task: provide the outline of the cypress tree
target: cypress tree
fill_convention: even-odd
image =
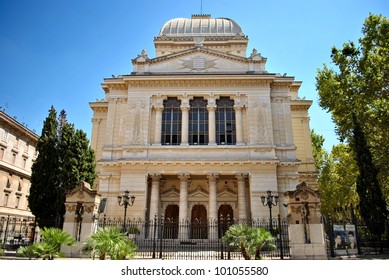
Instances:
[[[58,171],[57,137],[57,131],[58,125],[56,109],[52,106],[42,128],[42,133],[37,144],[37,151],[39,154],[32,167],[30,194],[28,198],[29,206],[30,209],[37,219],[41,227],[45,226],[48,227],[55,226],[55,222],[57,214],[58,202],[58,194],[59,182],[57,177]]]
[[[371,232],[380,235],[384,234],[386,221],[388,213],[385,200],[383,196],[380,184],[378,178],[379,170],[374,163],[373,158],[365,138],[364,133],[355,115],[353,115],[353,139],[351,142],[351,147],[352,147],[359,171],[356,183],[356,187],[360,200],[360,213],[366,224]]]
[[[73,124],[68,123],[66,117],[66,113],[63,109],[57,121],[55,107],[51,107],[49,115],[45,121],[41,136],[39,140],[37,149],[39,153],[37,159],[32,168],[32,173],[29,203],[31,211],[39,220],[39,225],[49,227],[61,227],[65,210],[65,206],[66,194],[79,185],[81,181],[85,181],[92,185],[96,176],[95,171],[95,164],[94,153],[90,146],[86,134],[81,130],[76,130]]]

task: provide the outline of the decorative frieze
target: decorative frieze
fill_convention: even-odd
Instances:
[[[126,81],[130,87],[150,87],[154,88],[167,87],[224,87],[222,88],[235,86],[240,87],[244,86],[261,87],[269,87],[271,80],[259,79],[218,79],[216,80],[198,79],[182,80],[176,79],[174,80],[132,80]]]

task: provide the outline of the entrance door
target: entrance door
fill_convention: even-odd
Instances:
[[[232,224],[233,216],[233,210],[231,206],[227,204],[224,204],[220,206],[218,210],[218,226],[219,238],[221,238],[225,233],[228,229],[231,224]]]
[[[207,211],[204,205],[194,205],[191,212],[191,238],[196,239],[207,239],[208,234],[207,223]]]
[[[168,205],[165,211],[164,228],[164,238],[169,239],[177,239],[178,235],[179,217],[179,207],[178,205],[174,205],[170,204],[172,205]]]

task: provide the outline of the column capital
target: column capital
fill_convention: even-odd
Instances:
[[[190,108],[190,106],[188,105],[181,105],[180,108],[182,111],[188,111]]]
[[[152,180],[159,180],[161,177],[161,173],[155,172],[147,174],[151,177],[149,178],[152,178]]]
[[[218,179],[220,174],[216,172],[210,172],[212,173],[207,173],[207,177],[209,180],[213,180],[211,179],[215,180]]]
[[[246,172],[240,172],[235,174],[235,178],[239,180],[243,180],[247,178],[248,177],[248,173]]]
[[[162,105],[154,105],[153,107],[155,111],[157,111],[162,112],[164,108],[164,106]]]
[[[213,112],[211,111],[215,111],[217,107],[216,105],[207,105],[207,110]]]
[[[190,177],[190,173],[188,172],[182,172],[178,174],[178,178],[181,180],[188,180]]]

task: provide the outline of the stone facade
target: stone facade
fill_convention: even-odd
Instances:
[[[265,218],[269,216],[269,208],[262,206],[260,197],[269,190],[280,197],[280,202],[273,210],[273,216],[280,214],[284,219],[287,215],[285,193],[296,189],[296,185],[304,180],[309,186],[315,187],[317,176],[312,155],[308,110],[312,102],[298,97],[298,90],[302,83],[289,76],[266,72],[266,59],[255,49],[246,57],[248,38],[237,23],[228,19],[214,19],[207,15],[196,15],[189,19],[174,19],[166,23],[154,41],[157,56],[150,59],[145,50],[132,60],[134,72],[104,79],[102,86],[106,97],[89,104],[93,111],[91,144],[96,153],[98,175],[95,185],[103,198],[107,198],[106,213],[108,217],[123,217],[123,210],[118,207],[117,197],[127,190],[136,197],[134,205],[128,209],[128,217],[150,219],[157,215],[163,215],[168,218],[195,220],[215,219],[222,215],[238,219]]]
[[[8,216],[24,218],[34,217],[28,208],[28,198],[30,186],[31,170],[32,165],[37,156],[36,147],[38,142],[39,136],[20,123],[2,111],[0,111],[0,216],[4,217]]]

